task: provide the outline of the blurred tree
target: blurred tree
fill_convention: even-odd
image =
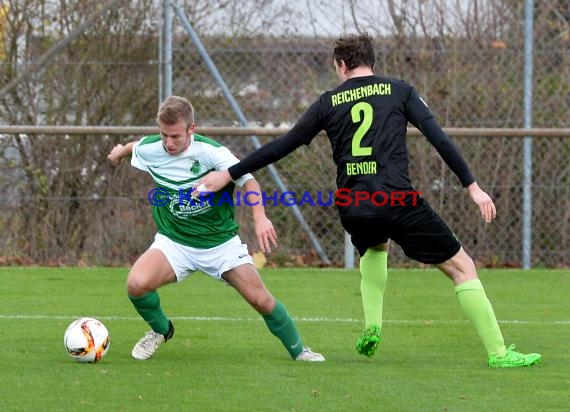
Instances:
[[[57,52],[54,57],[0,97],[0,118],[3,123],[39,125],[117,125],[152,124],[156,104],[157,76],[156,58],[157,52],[156,31],[153,27],[154,2],[150,0],[115,2],[119,5],[96,21],[83,33]],[[64,257],[77,260],[85,251],[87,238],[99,221],[92,218],[97,205],[79,200],[105,196],[121,190],[107,185],[107,177],[111,172],[105,155],[117,139],[106,136],[80,136],[70,137],[37,135],[33,136],[17,135],[10,138],[11,146],[18,151],[11,157],[18,160],[22,174],[13,174],[12,186],[19,188],[19,213],[9,223],[10,229],[4,245],[44,260],[51,256]],[[51,50],[58,41],[68,35],[102,7],[100,1],[52,2],[26,0],[12,2],[6,23],[7,63],[1,73],[0,85],[6,85],[34,63],[35,59]]]

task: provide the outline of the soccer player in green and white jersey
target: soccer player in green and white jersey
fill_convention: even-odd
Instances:
[[[535,353],[525,354],[515,351],[514,344],[507,348],[491,305],[480,280],[474,263],[451,230],[423,198],[412,195],[386,205],[374,197],[376,193],[417,193],[411,184],[408,172],[409,161],[405,138],[408,122],[418,128],[435,148],[466,189],[486,222],[491,222],[496,216],[495,206],[489,195],[481,189],[455,145],[439,126],[430,110],[411,85],[401,80],[373,75],[375,55],[371,36],[364,34],[339,37],[335,44],[332,62],[341,84],[333,90],[321,94],[289,132],[265,145],[238,163],[222,171],[214,171],[200,180],[207,190],[215,190],[230,181],[285,157],[303,144],[309,145],[321,130],[326,131],[337,167],[337,206],[341,222],[360,254],[361,292],[366,327],[356,344],[357,351],[364,356],[374,356],[381,338],[383,299],[386,286],[388,245],[390,240],[396,242],[408,256],[420,262],[435,265],[452,280],[461,309],[474,326],[486,350],[488,366],[501,368],[527,366],[538,363],[542,355]],[[338,202],[340,191],[344,191],[342,201]]]
[[[228,149],[213,140],[195,133],[194,110],[189,101],[179,96],[170,96],[159,107],[157,118],[160,135],[147,136],[138,141],[115,146],[107,157],[116,166],[123,157],[131,156],[131,165],[150,174],[156,185],[153,212],[157,233],[153,243],[136,261],[130,271],[127,280],[128,297],[137,311],[152,328],[133,347],[132,356],[140,361],[150,358],[161,344],[173,337],[174,326],[162,309],[157,289],[166,284],[182,281],[195,271],[201,271],[234,287],[253,308],[262,315],[269,330],[282,342],[292,359],[303,361],[324,361],[324,357],[304,345],[293,320],[282,303],[275,299],[267,289],[254,265],[246,245],[242,243],[237,232],[239,227],[234,219],[234,205],[227,201],[218,201],[222,195],[231,200],[235,185],[232,181],[209,199],[197,199],[190,196],[192,184],[209,171],[226,169],[239,161]],[[250,198],[256,233],[262,251],[269,253],[272,245],[276,245],[276,235],[273,226],[266,216],[262,203]],[[252,196],[262,196],[259,184],[249,173],[234,181]]]

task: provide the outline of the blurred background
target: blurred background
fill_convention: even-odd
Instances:
[[[146,126],[153,130],[158,103],[169,93],[186,96],[195,106],[198,130],[227,145],[239,158],[288,129],[321,93],[338,85],[331,60],[334,40],[342,33],[370,32],[375,38],[377,54],[376,74],[405,79],[420,92],[444,128],[468,128],[470,133],[449,133],[467,160],[481,187],[492,195],[498,208],[498,219],[488,226],[482,222],[475,205],[426,139],[413,132],[408,136],[412,182],[446,220],[480,267],[567,267],[570,242],[570,3],[566,0],[325,0],[221,0],[169,1],[149,0],[77,1],[7,0],[0,3],[0,264],[83,265],[129,265],[148,247],[155,231],[147,192],[153,187],[151,179],[124,163],[115,169],[107,163],[107,154],[115,144],[141,138],[137,133],[10,131],[6,126]],[[359,260],[348,246],[334,206],[293,208],[267,205],[267,213],[277,230],[281,246],[266,258],[269,266],[352,266]],[[278,163],[255,174],[264,191],[327,192],[335,190],[335,170],[328,141],[324,135]],[[252,254],[257,250],[248,208],[236,207],[242,238],[250,244]],[[504,129],[547,128],[550,132],[531,137],[511,136]],[[418,266],[393,245],[390,261],[395,266]],[[251,135],[238,132],[241,127],[262,128],[265,132]]]

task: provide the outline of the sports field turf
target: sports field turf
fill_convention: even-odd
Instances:
[[[480,275],[493,304],[507,344],[514,343],[521,352],[541,352],[544,360],[535,367],[507,370],[487,368],[483,347],[470,324],[463,321],[451,282],[435,270],[394,269],[389,272],[381,350],[372,360],[356,354],[354,344],[363,327],[357,271],[319,269],[263,270],[262,275],[271,292],[286,305],[296,321],[306,345],[324,354],[328,361],[321,364],[293,362],[259,317],[233,289],[197,273],[184,282],[161,289],[162,304],[176,326],[175,336],[149,361],[134,361],[129,354],[133,345],[148,328],[138,317],[127,298],[124,286],[127,268],[13,268],[0,268],[0,411],[438,411],[570,411],[570,354],[566,346],[570,337],[569,270],[484,270]],[[69,322],[80,316],[93,316],[104,322],[112,336],[109,354],[98,364],[78,364],[63,349],[63,333]]]

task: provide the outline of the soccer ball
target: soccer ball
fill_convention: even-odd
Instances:
[[[93,363],[102,359],[106,354],[109,348],[110,342],[109,334],[107,329],[101,322],[96,319],[87,317],[83,317],[75,320],[69,325],[64,334],[64,345],[69,355],[78,362],[86,363],[88,362]]]

